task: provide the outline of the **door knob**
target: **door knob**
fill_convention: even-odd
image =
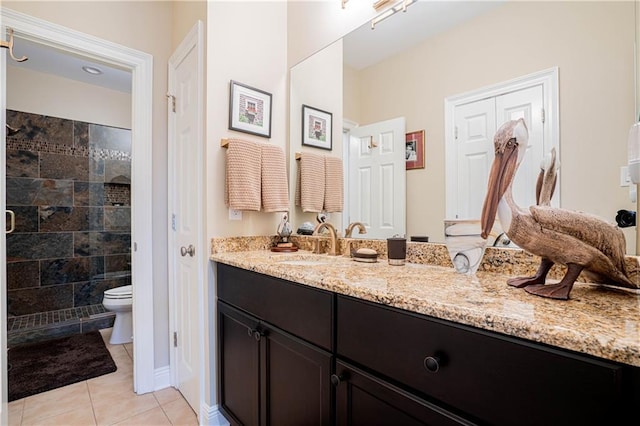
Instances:
[[[190,244],[188,248],[187,248],[183,246],[180,248],[180,252],[183,257],[187,255],[187,254],[191,257],[193,257],[195,254],[195,248],[194,246]]]
[[[338,387],[343,381],[347,381],[349,377],[348,377],[348,373],[344,372],[340,374],[333,374],[330,376],[330,380],[332,384],[334,387]]]

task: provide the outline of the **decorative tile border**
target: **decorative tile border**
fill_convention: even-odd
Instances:
[[[6,150],[17,150],[66,155],[77,157],[84,157],[96,159],[109,159],[116,160],[131,161],[132,157],[130,153],[116,150],[82,146],[71,146],[52,143],[44,141],[37,141],[26,139],[12,137],[8,137],[6,141]]]

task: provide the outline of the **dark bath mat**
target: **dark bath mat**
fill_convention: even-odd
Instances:
[[[12,401],[116,371],[116,366],[99,332],[95,331],[88,333],[75,335],[53,340],[15,346],[8,351],[8,362],[11,366],[8,375],[8,400]]]

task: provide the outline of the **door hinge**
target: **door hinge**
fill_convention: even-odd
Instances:
[[[175,231],[176,231],[176,215],[174,214],[172,214],[172,230]]]
[[[169,93],[166,94],[166,95],[169,100],[170,100],[172,109],[172,112],[176,113],[176,97],[173,95]]]
[[[174,332],[173,335],[173,343],[174,347],[177,347],[178,346],[177,341],[177,332]]]
[[[546,119],[545,113],[545,109],[543,107],[541,110],[541,120],[543,124],[545,123]]]
[[[454,139],[457,140],[458,138],[458,126],[454,126]]]

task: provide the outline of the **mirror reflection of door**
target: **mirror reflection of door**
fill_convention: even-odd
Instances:
[[[406,228],[405,190],[406,186],[405,171],[406,155],[405,132],[405,119],[402,117],[353,128],[350,132],[348,171],[348,214],[349,222],[362,222],[367,229],[366,238],[388,238],[396,234],[405,235]]]
[[[522,206],[536,205],[535,186],[541,162],[552,146],[557,146],[557,141],[552,141],[545,129],[545,110],[550,110],[549,99],[545,99],[545,86],[538,81],[515,88],[506,88],[498,93],[494,92],[485,97],[476,94],[470,102],[460,101],[453,109],[454,147],[451,151],[454,155],[447,164],[447,179],[455,183],[455,196],[448,198],[447,214],[450,218],[465,219],[476,219],[480,218],[489,173],[494,156],[493,137],[498,128],[506,121],[523,118],[527,124],[529,132],[529,143],[526,154],[513,183],[515,202]],[[554,206],[559,206],[559,195],[551,201]]]

